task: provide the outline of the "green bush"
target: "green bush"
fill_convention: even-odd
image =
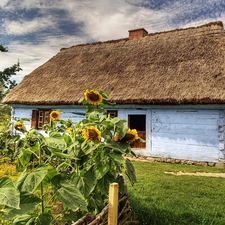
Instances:
[[[52,121],[44,127],[46,134],[45,136],[33,129],[27,131],[22,119],[14,124],[15,129],[19,130],[24,135],[12,136],[11,138],[15,144],[13,154],[16,159],[17,170],[21,173],[15,184],[9,178],[5,177],[0,179],[0,201],[2,205],[2,217],[11,220],[13,224],[50,224],[54,221],[62,221],[65,223],[70,224],[88,212],[96,214],[100,212],[107,203],[108,199],[108,192],[109,184],[115,182],[119,183],[119,192],[121,196],[127,193],[126,187],[122,174],[126,174],[132,184],[136,181],[136,177],[132,163],[122,155],[132,153],[130,145],[135,140],[141,140],[138,136],[136,130],[131,130],[125,125],[125,121],[116,117],[112,118],[106,114],[105,107],[108,104],[106,92],[87,89],[84,93],[84,99],[83,103],[86,107],[86,117],[74,125],[69,117],[68,120],[60,120],[60,110],[52,111],[50,115]],[[61,211],[56,215],[50,210],[54,207],[61,204]],[[8,143],[9,136],[5,137]]]

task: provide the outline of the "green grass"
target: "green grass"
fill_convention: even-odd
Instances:
[[[136,170],[137,182],[133,187],[128,184],[128,188],[130,196],[130,202],[135,212],[137,219],[143,225],[151,224],[158,225],[170,225],[175,224],[182,225],[186,224],[217,225],[225,225],[225,178],[186,176],[177,176],[164,173],[168,171],[199,172],[225,172],[225,170],[220,168],[195,166],[176,164],[144,162],[132,162]]]

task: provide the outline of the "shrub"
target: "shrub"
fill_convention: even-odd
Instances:
[[[136,140],[142,141],[137,135],[136,130],[130,130],[125,124],[126,120],[121,120],[116,117],[113,118],[105,112],[105,106],[110,104],[107,100],[107,95],[105,92],[88,89],[84,91],[84,98],[83,103],[86,107],[86,117],[74,125],[69,117],[67,120],[60,120],[60,110],[52,111],[50,115],[51,119],[50,123],[44,126],[46,136],[33,129],[27,131],[22,119],[14,124],[15,128],[22,133],[16,138],[15,153],[17,170],[21,172],[15,184],[9,178],[5,177],[0,179],[0,201],[2,205],[2,216],[7,219],[11,219],[14,224],[48,224],[59,219],[69,224],[88,212],[96,214],[100,212],[106,204],[108,199],[108,192],[109,184],[113,182],[119,183],[119,191],[120,197],[127,193],[126,186],[124,178],[121,174],[125,173],[133,185],[136,180],[134,168],[131,162],[123,157],[124,154],[134,154],[131,149],[130,144]],[[61,211],[56,215],[52,212],[51,208],[61,204]]]

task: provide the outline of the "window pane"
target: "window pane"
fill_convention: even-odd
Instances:
[[[45,111],[44,120],[44,124],[50,123],[49,122],[49,111]]]
[[[110,114],[111,117],[117,117],[118,115],[118,111],[116,110],[107,110],[107,114]]]
[[[44,112],[43,111],[39,111],[38,116],[38,128],[42,128],[43,124],[43,120]]]

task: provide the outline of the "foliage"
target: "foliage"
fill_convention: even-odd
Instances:
[[[4,157],[9,158],[11,162],[14,162],[15,158],[16,158],[19,151],[20,145],[20,135],[18,134],[12,134],[11,132],[11,128],[12,124],[8,121],[10,121],[7,115],[3,115],[5,119],[3,128],[4,127],[0,132],[0,157]]]
[[[22,135],[11,137],[14,147],[13,155],[16,156],[16,162],[17,170],[22,171],[14,186],[10,180],[5,178],[0,179],[1,194],[8,198],[9,190],[11,198],[2,202],[2,216],[7,219],[11,219],[13,224],[21,225],[24,224],[51,224],[51,221],[61,220],[70,224],[81,216],[88,212],[96,213],[100,212],[107,203],[109,184],[113,182],[119,183],[119,193],[121,197],[128,192],[122,174],[125,173],[133,185],[136,180],[135,171],[131,162],[123,157],[124,154],[133,154],[130,145],[130,140],[141,139],[129,133],[130,139],[123,139],[129,129],[125,124],[126,120],[121,120],[117,117],[113,118],[105,112],[105,106],[108,105],[107,94],[100,90],[101,100],[97,104],[93,98],[89,101],[91,94],[82,102],[86,107],[86,117],[74,125],[69,117],[68,120],[60,120],[60,111],[54,111],[50,114],[51,118],[50,124],[46,124],[44,128],[46,134],[44,135],[33,129],[27,131],[22,119],[15,124],[15,128],[20,131]],[[62,203],[62,210],[55,215],[51,208],[55,207]],[[116,135],[120,137],[115,140]],[[10,139],[7,135],[6,139]]]
[[[153,224],[162,225],[180,224],[184,225],[205,224],[224,224],[225,212],[224,213],[225,195],[224,190],[225,182],[225,178],[197,176],[177,176],[166,173],[167,172],[189,172],[194,173],[198,172],[207,173],[225,173],[224,169],[213,167],[208,167],[188,165],[164,163],[148,162],[132,162],[138,179],[134,186],[128,184],[128,188],[130,197],[130,203],[134,210],[136,215],[136,219],[143,225]]]
[[[18,61],[17,63],[13,65],[10,67],[6,68],[2,71],[0,71],[0,103],[4,97],[12,88],[16,86],[16,81],[11,79],[12,76],[17,74],[15,73],[18,72],[22,70],[20,67],[20,63]],[[0,112],[0,123],[3,118],[4,122],[8,120],[8,119],[10,119],[5,117],[10,117],[11,111],[11,107],[6,105],[1,105]],[[8,48],[7,48],[1,44],[0,45],[0,52],[8,52]]]
[[[14,74],[15,76],[17,71],[18,72],[22,70],[20,67],[20,63],[18,61],[15,65],[14,63],[11,67],[6,68],[2,71],[0,71],[0,100],[7,94],[9,90],[16,86],[16,82],[15,80],[11,80],[11,78]],[[0,43],[0,52],[8,52],[8,49],[2,45]]]
[[[0,45],[0,52],[8,52],[8,49],[1,44]]]
[[[16,75],[16,72],[18,72],[22,70],[20,67],[20,63],[18,62],[10,67],[6,68],[2,71],[0,71],[0,83],[2,84],[3,88],[10,89],[11,89],[16,86],[16,82],[15,80],[11,80],[11,76],[14,75]]]
[[[11,114],[11,107],[8,105],[0,105],[0,122],[2,122],[6,128],[7,124],[8,125],[11,118],[10,116]]]

